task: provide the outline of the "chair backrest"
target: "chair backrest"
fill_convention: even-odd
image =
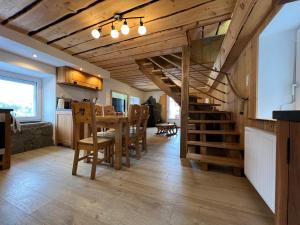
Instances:
[[[94,103],[88,102],[73,102],[72,105],[73,125],[73,134],[75,142],[76,143],[80,138],[81,129],[84,129],[84,124],[87,124],[89,129],[91,132],[94,138],[94,143],[96,143],[96,139],[97,135],[96,126],[95,121],[96,123],[95,105]]]
[[[110,105],[106,105],[103,107],[104,113],[105,116],[112,115],[116,115],[116,113],[114,107],[115,106]]]
[[[104,115],[103,106],[101,105],[96,104],[95,107],[95,112],[96,116],[103,116]]]
[[[147,123],[150,115],[149,112],[149,107],[145,105],[141,105],[141,125],[143,128],[143,132],[145,132],[147,127]]]
[[[128,120],[130,125],[134,126],[135,125],[139,125],[140,127],[141,117],[141,106],[136,104],[132,104],[134,105],[129,105],[128,116]]]

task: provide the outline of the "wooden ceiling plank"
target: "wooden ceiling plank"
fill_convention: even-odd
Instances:
[[[161,0],[153,3],[145,7],[123,15],[127,17],[134,16],[146,16],[142,21],[146,24],[159,18],[169,16],[167,15],[172,15],[177,12],[179,12],[183,10],[187,10],[198,5],[204,4],[212,0],[192,0],[183,2],[182,0],[175,0],[171,2],[170,0]],[[54,44],[61,46],[67,47],[73,46],[80,43],[84,43],[86,41],[93,40],[89,32],[95,27],[92,28],[68,37],[58,41]],[[132,35],[133,30],[139,26],[139,20],[133,20],[128,22],[129,27],[130,25]],[[110,34],[110,25],[102,27],[103,36]],[[115,4],[118,9],[114,12],[123,11],[123,7],[118,5],[120,4]],[[119,22],[115,23],[116,29],[120,30],[122,23]],[[115,13],[111,13],[111,17],[112,15]],[[75,41],[79,39],[81,41]],[[123,1],[126,2],[128,1]]]
[[[194,22],[211,23],[210,20],[217,22],[221,19],[223,20],[225,19],[219,17],[227,15],[227,19],[231,18],[231,14],[234,6],[234,0],[230,1],[210,1],[206,4],[198,6],[187,11],[181,12],[174,14],[174,9],[170,7],[170,16],[165,16],[159,17],[144,24],[147,26],[147,34],[149,34],[190,24]],[[95,40],[91,38],[89,32],[84,32],[80,35],[76,35],[69,40],[65,39],[55,43],[57,47],[58,46],[65,48],[82,42],[81,40],[89,36],[90,41],[77,45],[74,49],[73,53],[77,53],[92,49],[99,45],[99,40]],[[101,40],[101,46],[109,44],[115,42],[110,36],[110,28],[108,28],[108,31],[103,33]],[[139,35],[135,30],[139,26],[137,25],[131,28],[132,31],[128,35],[119,37],[118,41],[138,37]],[[161,8],[157,11],[163,11],[167,4],[161,6]],[[146,12],[149,13],[144,16],[150,16],[150,12]]]
[[[118,1],[118,4],[116,4],[115,0],[107,0],[103,1],[99,1],[100,3],[79,13],[72,17],[50,27],[38,33],[33,36],[42,40],[51,41],[81,30],[82,29],[90,26],[94,24],[98,24],[101,21],[106,21],[112,18],[115,12],[125,11],[146,3],[150,2],[150,0],[134,0]]]
[[[0,0],[0,22],[4,25],[9,18],[11,18],[19,12],[25,7],[29,6],[35,2],[35,0]]]
[[[29,33],[27,32],[38,30],[45,26],[58,20],[67,15],[71,15],[76,14],[77,11],[82,9],[97,1],[93,0],[70,1],[52,0],[43,0],[38,5],[17,18],[9,22],[8,25],[9,27],[16,28],[24,33]]]
[[[113,59],[119,57],[125,57],[132,56],[140,54],[146,54],[149,52],[157,51],[161,51],[165,49],[175,48],[179,46],[182,46],[187,44],[186,37],[183,36],[178,38],[172,39],[157,43],[139,47],[133,49],[127,50],[123,50],[109,54],[107,54],[95,57],[88,60],[88,61],[92,63],[96,63],[100,61],[105,60]]]
[[[136,38],[116,43],[113,44],[108,46],[104,46],[98,49],[94,50],[85,53],[79,54],[75,54],[82,58],[86,59],[117,51],[125,50],[129,50],[138,47],[146,45],[152,44],[166,40],[173,39],[171,38],[181,37],[185,36],[185,29],[179,28],[175,28],[175,29],[159,32],[157,33],[144,36],[140,36],[140,38]],[[189,25],[189,27],[195,26],[194,25],[194,24]]]
[[[114,59],[104,60],[96,64],[96,65],[105,67],[105,65],[114,64],[116,65],[124,63],[124,64],[133,62],[137,59],[143,59],[149,57],[154,57],[156,56],[169,54],[173,53],[177,53],[181,51],[181,47],[179,47],[175,48],[167,49],[163,50],[155,51],[144,54],[140,54],[132,56],[127,57],[123,57]]]

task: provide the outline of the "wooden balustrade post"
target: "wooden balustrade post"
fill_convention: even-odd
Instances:
[[[182,77],[181,98],[181,126],[180,147],[180,157],[182,158],[186,158],[187,150],[187,137],[188,119],[189,113],[188,115],[189,97],[189,78],[190,58],[190,47],[185,45],[182,49]]]

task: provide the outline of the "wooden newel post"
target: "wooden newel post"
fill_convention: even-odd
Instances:
[[[181,98],[181,124],[180,151],[180,157],[182,158],[186,158],[187,150],[187,137],[188,119],[189,113],[188,115],[189,97],[189,77],[190,57],[190,47],[185,45],[182,49],[182,77]]]

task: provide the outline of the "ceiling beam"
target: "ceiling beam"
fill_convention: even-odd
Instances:
[[[221,49],[217,57],[213,67],[216,70],[211,72],[210,76],[219,80],[225,75],[216,71],[227,71],[231,67],[238,57],[243,50],[246,45],[255,33],[255,31],[271,11],[274,7],[273,0],[266,0],[262,1],[254,0],[237,0],[236,6],[234,10],[232,19],[227,33],[222,44]],[[216,87],[217,83],[213,81],[208,81],[212,85]]]

